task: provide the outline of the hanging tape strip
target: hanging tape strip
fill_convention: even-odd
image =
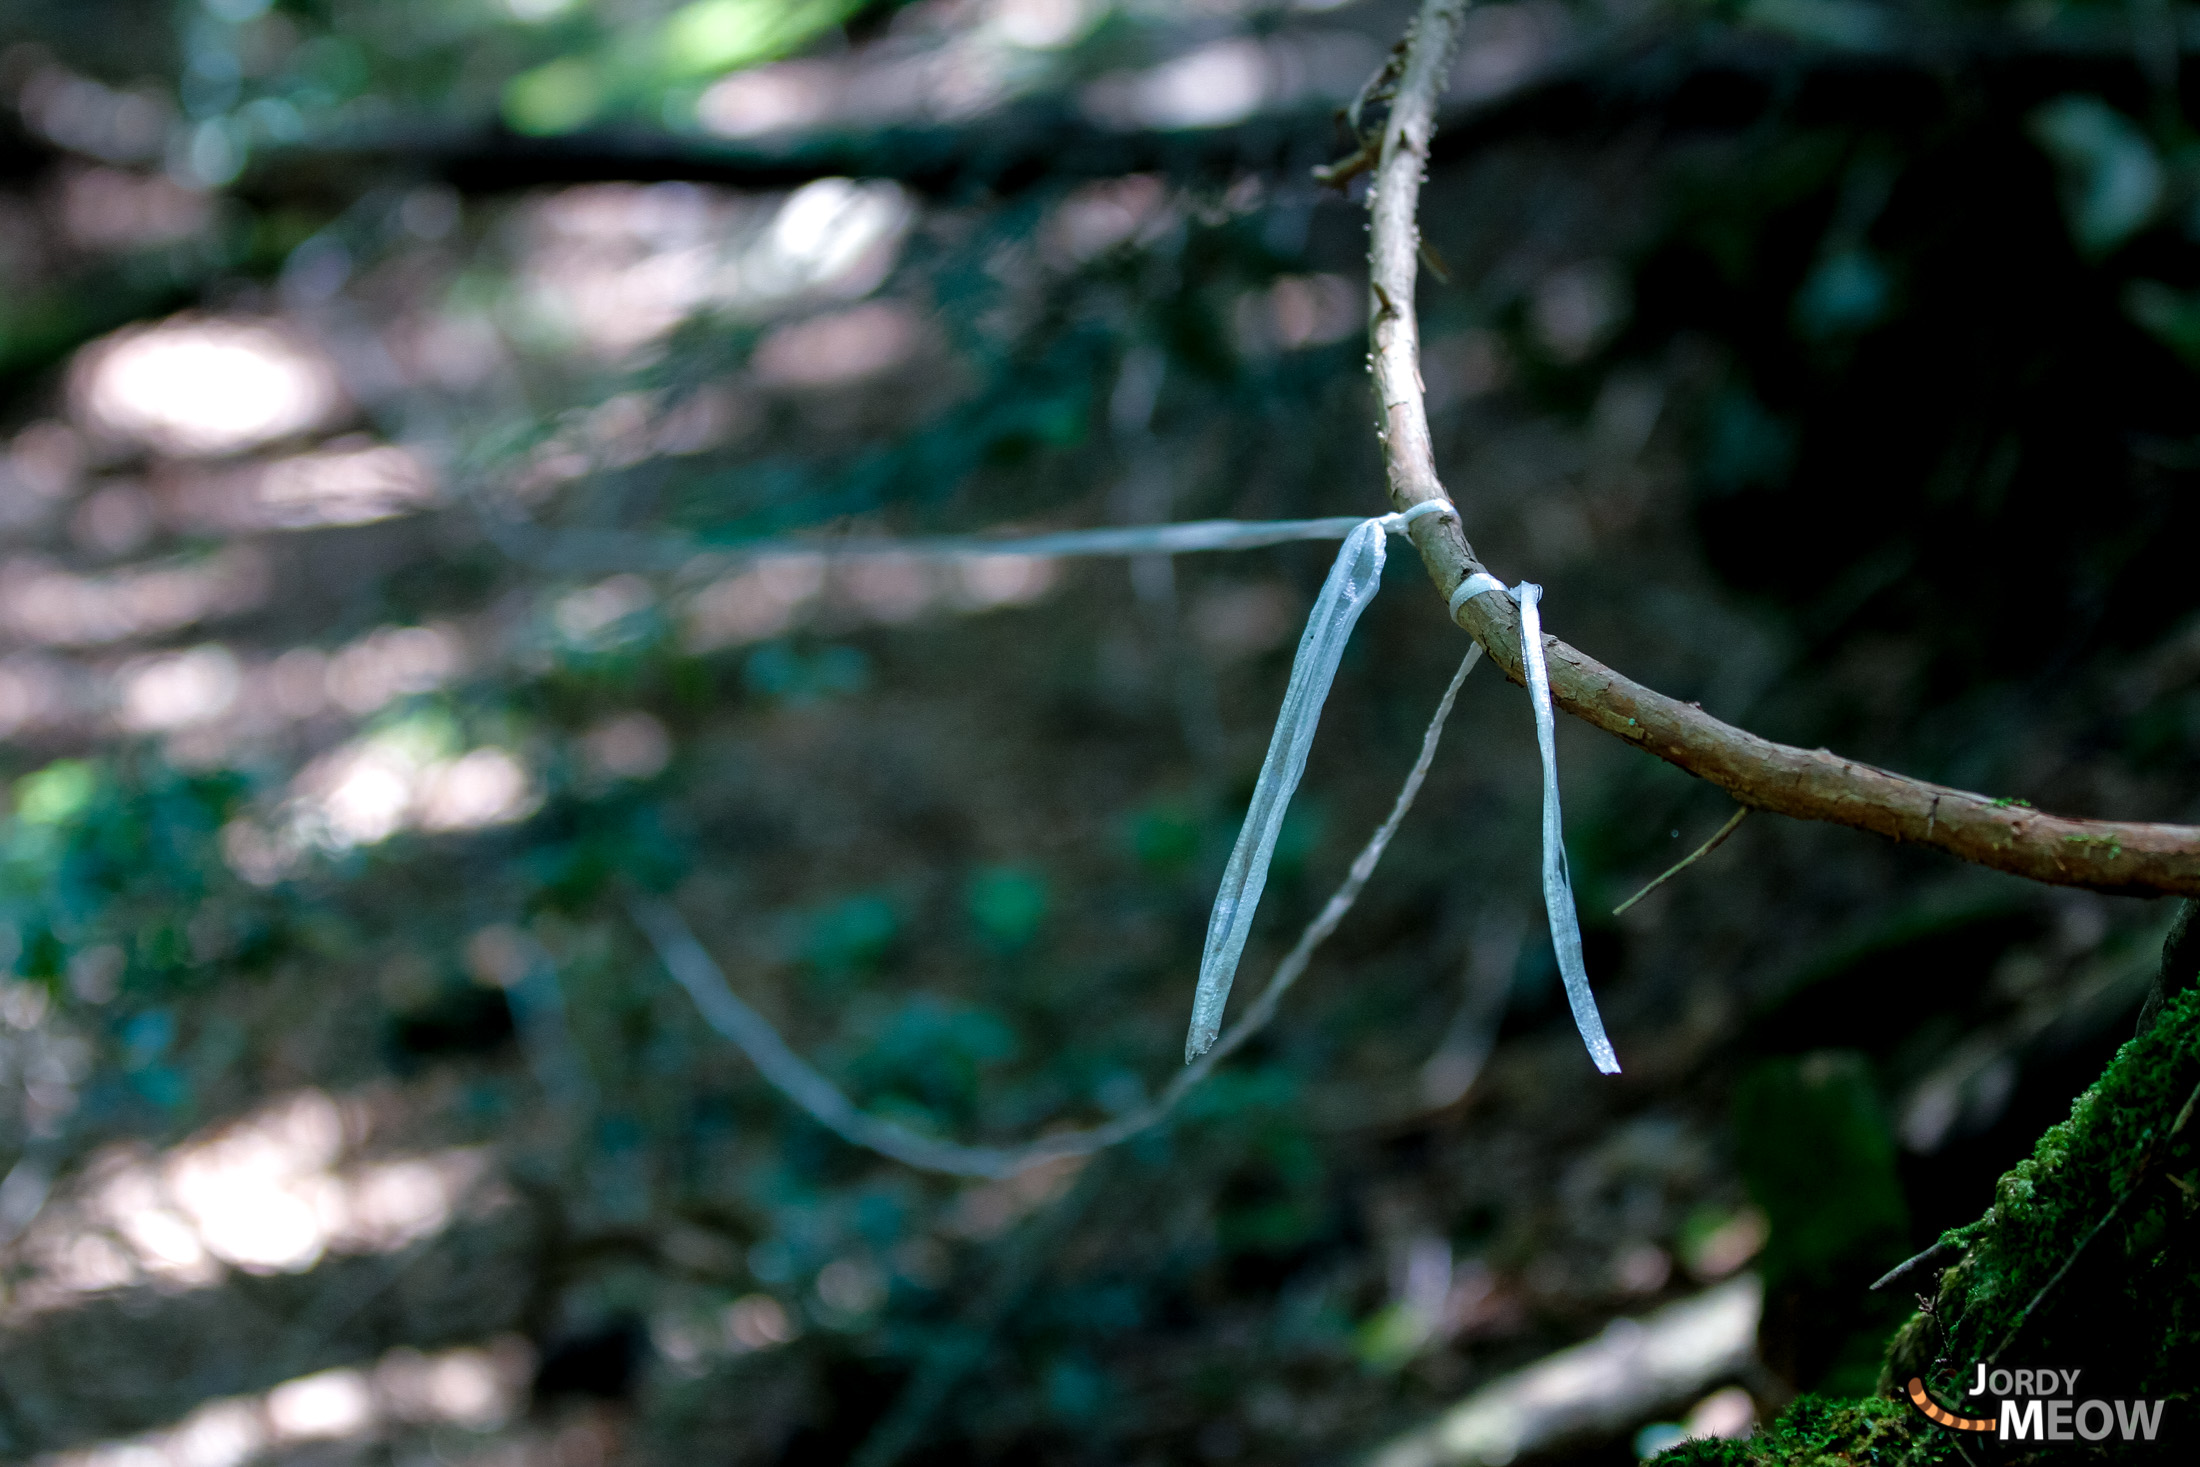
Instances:
[[[1186,1044],[1187,1065],[1206,1052],[1218,1036],[1227,999],[1268,874],[1283,819],[1303,773],[1320,714],[1353,627],[1379,587],[1387,552],[1386,531],[1400,531],[1427,514],[1458,514],[1448,500],[1433,497],[1403,511],[1364,520],[1354,528],[1341,547],[1309,617],[1296,652],[1283,703],[1243,825],[1230,855],[1210,918]]]
[[[1569,1003],[1579,1032],[1597,1069],[1609,1075],[1621,1069],[1602,1023],[1586,973],[1579,924],[1565,856],[1555,756],[1555,722],[1540,623],[1541,586],[1525,580],[1511,591],[1519,605],[1523,665],[1533,707],[1542,771],[1543,889],[1551,935]],[[1462,582],[1449,600],[1453,616],[1473,596],[1506,589],[1495,577],[1479,571]]]

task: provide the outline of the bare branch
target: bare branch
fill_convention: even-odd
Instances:
[[[2200,827],[2084,820],[2042,814],[2024,805],[1903,776],[1833,754],[1773,743],[1641,685],[1552,637],[1545,637],[1551,684],[1556,706],[1724,789],[1746,807],[1870,831],[1895,840],[1928,844],[1971,862],[2046,883],[2134,894],[2200,894]],[[1419,260],[1418,199],[1450,56],[1467,0],[1425,0],[1409,38],[1407,58],[1385,126],[1376,178],[1370,193],[1370,337],[1382,448],[1392,505],[1399,510],[1441,495],[1419,373],[1415,294]],[[1455,617],[1515,683],[1523,682],[1517,608],[1508,595],[1490,594],[1468,598]],[[1430,515],[1409,532],[1440,595],[1447,599],[1463,580],[1484,568],[1453,517]]]

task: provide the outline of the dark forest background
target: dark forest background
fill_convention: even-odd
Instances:
[[[1353,1462],[1538,1359],[1756,1272],[1765,1294],[1755,1350],[1529,1443],[1538,1459],[1627,1462],[1686,1431],[1740,1431],[1800,1390],[1864,1393],[1912,1303],[1862,1285],[1964,1221],[2132,1032],[2170,904],[2040,888],[1853,833],[1763,817],[1619,919],[1610,910],[1728,818],[1721,794],[1579,727],[1560,727],[1569,850],[1594,974],[1626,1073],[1597,1078],[1569,1024],[1540,912],[1534,739],[1525,699],[1486,669],[1470,678],[1423,797],[1358,907],[1268,1031],[1160,1130],[1096,1159],[984,1183],[926,1175],[846,1145],[796,1110],[702,1022],[627,915],[633,892],[669,895],[746,998],[862,1106],[939,1136],[1007,1143],[1134,1109],[1175,1072],[1207,914],[1329,546],[1134,561],[758,558],[757,542],[1382,511],[1365,367],[1362,183],[1324,190],[1309,170],[1351,149],[1336,117],[1402,32],[1410,6],[1249,0],[12,0],[0,9],[0,651],[0,1455],[73,1467],[287,1463]],[[1492,569],[1547,585],[1547,626],[1615,667],[1759,733],[2079,816],[2200,820],[2200,150],[2188,67],[2200,16],[2168,1],[1524,0],[1470,11],[1423,207],[1425,372],[1444,477]],[[1385,812],[1463,642],[1407,555],[1353,641],[1283,843],[1244,981],[1263,976]]]

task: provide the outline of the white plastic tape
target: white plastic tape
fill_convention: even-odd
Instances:
[[[1386,534],[1431,513],[1457,513],[1447,500],[1431,498],[1403,512],[1364,520],[1346,538],[1310,613],[1294,661],[1282,707],[1244,822],[1232,851],[1210,917],[1186,1045],[1187,1065],[1206,1052],[1218,1037],[1227,1000],[1267,878],[1283,819],[1302,776],[1321,712],[1354,625],[1379,588],[1386,557]]]
[[[1542,882],[1551,936],[1572,1014],[1591,1058],[1602,1073],[1615,1074],[1621,1069],[1607,1036],[1586,974],[1578,918],[1564,849],[1555,753],[1555,722],[1540,623],[1541,585],[1525,581],[1511,591],[1518,603],[1522,643],[1522,659],[1535,720],[1542,771]],[[1473,596],[1506,589],[1495,577],[1479,571],[1462,582],[1448,601],[1453,615]]]
[[[1542,884],[1553,945],[1576,1026],[1597,1069],[1608,1075],[1621,1069],[1604,1029],[1586,973],[1579,926],[1564,847],[1555,753],[1555,723],[1538,610],[1543,588],[1525,580],[1514,588],[1520,616],[1523,660],[1533,708],[1542,768]]]

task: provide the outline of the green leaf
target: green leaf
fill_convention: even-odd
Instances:
[[[967,898],[968,913],[989,944],[1011,951],[1027,947],[1038,934],[1048,910],[1048,887],[1043,874],[1029,869],[1004,866],[982,869],[971,878]]]
[[[2057,165],[2066,217],[2079,249],[2093,258],[2103,257],[2151,222],[2164,193],[2165,173],[2151,143],[2137,125],[2096,96],[2065,95],[2036,110],[2030,118],[2030,132]]]

